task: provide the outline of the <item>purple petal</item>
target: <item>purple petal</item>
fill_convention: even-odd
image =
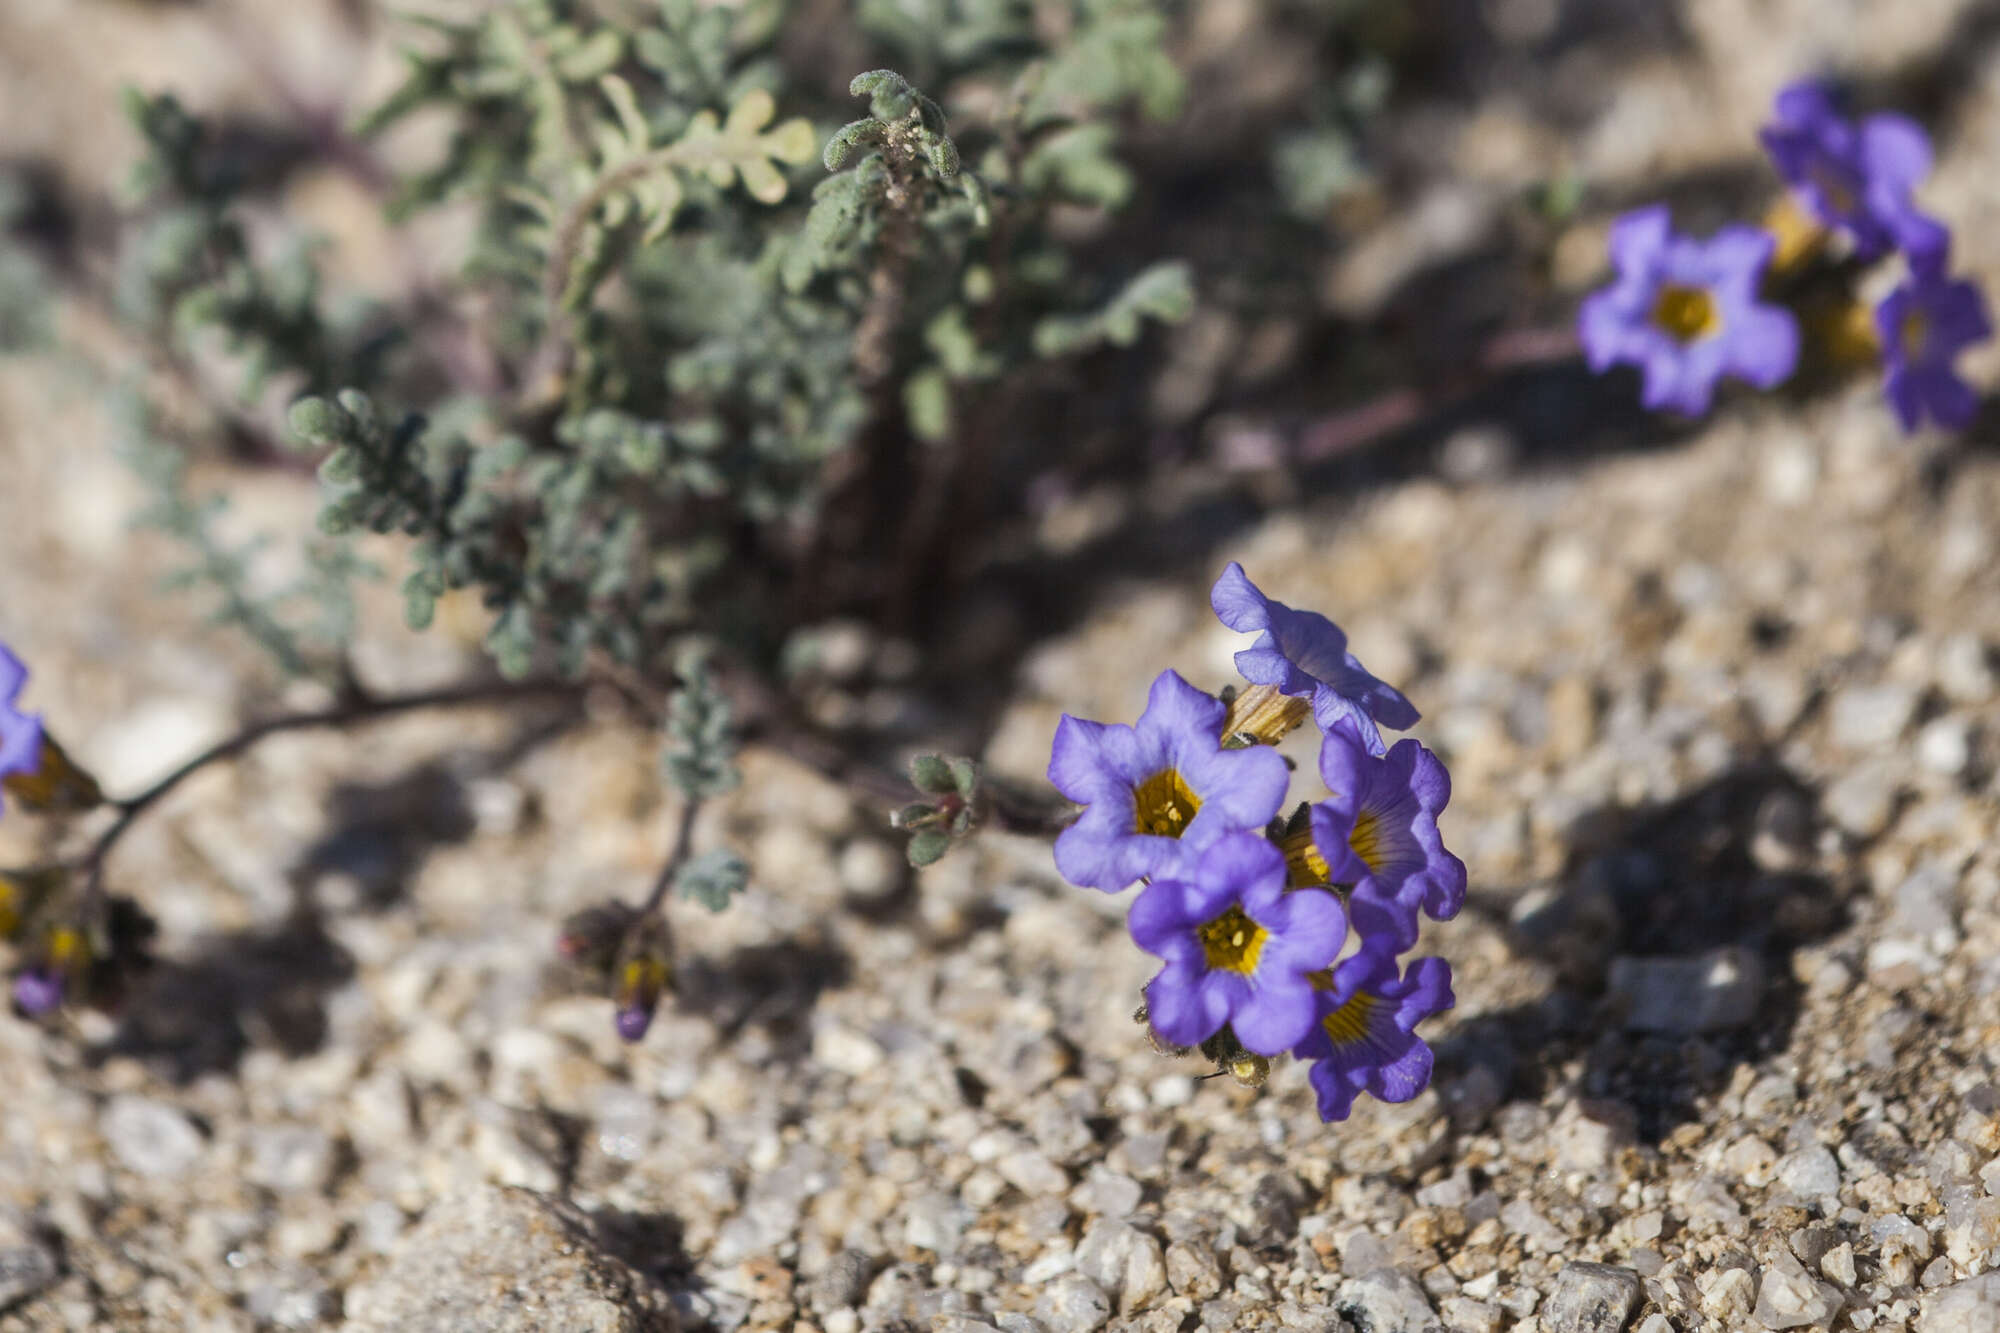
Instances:
[[[1270,624],[1268,600],[1248,578],[1240,563],[1230,562],[1211,590],[1211,606],[1217,616],[1227,628],[1241,632],[1255,632],[1268,629]]]
[[[1671,214],[1666,204],[1656,204],[1630,211],[1615,220],[1610,232],[1608,247],[1610,258],[1619,272],[1627,275],[1649,272],[1661,261],[1671,233]]]
[[[46,969],[32,968],[16,975],[12,990],[14,1002],[25,1016],[41,1016],[59,1008],[63,1001],[65,988],[61,977]]]
[[[1260,961],[1259,974],[1263,974],[1266,960],[1293,966],[1301,973],[1326,967],[1336,959],[1345,940],[1347,929],[1346,914],[1335,894],[1319,889],[1300,889],[1282,893],[1278,900],[1251,913],[1252,917],[1273,935]]]
[[[1780,124],[1786,128],[1798,131],[1814,130],[1837,117],[1830,95],[1825,86],[1816,80],[1807,79],[1794,82],[1781,90],[1774,100],[1774,112]]]
[[[1761,389],[1769,389],[1786,380],[1792,373],[1798,361],[1800,338],[1796,321],[1789,311],[1771,305],[1756,305],[1735,313],[1733,335],[1729,339],[1728,371]]]
[[[1932,170],[1932,151],[1928,135],[1912,120],[1899,114],[1885,113],[1871,116],[1861,123],[1858,140],[1859,160],[1871,184],[1906,192],[1921,182]]]
[[[1191,685],[1175,671],[1168,669],[1159,675],[1150,687],[1148,703],[1135,728],[1140,747],[1147,759],[1171,756],[1186,736],[1206,736],[1212,745],[1218,745],[1227,708],[1221,701]]]
[[[1324,1122],[1343,1121],[1349,1117],[1356,1096],[1361,1089],[1351,1073],[1333,1059],[1325,1058],[1315,1063],[1309,1073],[1309,1079],[1317,1097],[1317,1109]]]
[[[1257,986],[1246,1003],[1239,1005],[1230,1018],[1232,1029],[1241,1044],[1251,1051],[1266,1055],[1280,1054],[1299,1043],[1313,1027],[1317,1011],[1314,992],[1302,979],[1294,978],[1284,983]]]
[[[4,643],[0,643],[0,704],[11,705],[15,702],[29,674],[24,664]]]
[[[1106,753],[1106,736],[1115,730],[1131,731],[1128,727],[1087,720],[1064,714],[1058,720],[1048,771],[1049,780],[1068,800],[1087,805],[1102,798],[1107,789],[1131,780],[1117,770]]]
[[[1220,913],[1226,906],[1227,892],[1211,893],[1200,883],[1175,879],[1162,879],[1149,885],[1135,898],[1128,912],[1127,925],[1132,938],[1143,950],[1171,961],[1184,961],[1200,966],[1201,950],[1193,930]]]
[[[1201,847],[1229,831],[1262,829],[1279,811],[1290,783],[1290,770],[1280,755],[1268,746],[1258,745],[1234,750],[1213,749],[1208,753],[1183,755],[1178,770],[1203,802],[1182,836],[1191,847]]]
[[[1922,422],[1924,405],[1916,378],[1908,369],[1897,369],[1889,372],[1885,379],[1884,394],[1903,431],[1907,434],[1916,433]]]
[[[1404,1036],[1398,1044],[1405,1046],[1399,1054],[1376,1067],[1374,1075],[1369,1081],[1369,1091],[1384,1102],[1397,1103],[1411,1101],[1428,1085],[1433,1068],[1434,1056],[1427,1044],[1413,1037]]]
[[[1414,946],[1419,937],[1418,904],[1394,892],[1379,880],[1371,876],[1360,879],[1350,897],[1347,909],[1355,931],[1361,940],[1364,951],[1399,952]]]
[[[1177,1045],[1194,1046],[1210,1037],[1227,1021],[1229,1014],[1228,995],[1219,989],[1203,986],[1202,976],[1184,968],[1168,965],[1147,985],[1144,992],[1150,1025],[1166,1040]]]

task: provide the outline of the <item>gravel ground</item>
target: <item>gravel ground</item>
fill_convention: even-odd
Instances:
[[[1872,384],[1792,399],[1734,400],[1698,430],[1575,456],[1496,418],[1442,440],[1443,470],[1289,502],[1218,547],[1278,597],[1335,615],[1373,669],[1406,688],[1455,781],[1444,833],[1472,872],[1468,910],[1425,938],[1454,964],[1459,1006],[1431,1029],[1439,1076],[1421,1098],[1322,1127],[1301,1066],[1253,1093],[1151,1052],[1130,1017],[1147,963],[1122,933],[1123,901],[1061,885],[1041,842],[991,835],[912,882],[867,807],[786,759],[750,752],[742,791],[705,814],[700,838],[746,848],[757,880],[731,913],[676,917],[687,959],[680,1000],[636,1049],[617,1042],[604,1001],[568,993],[546,965],[564,914],[649,877],[674,812],[653,778],[654,741],[609,717],[415,716],[350,737],[288,736],[193,784],[121,847],[114,873],[161,917],[166,964],[123,1020],[85,1016],[58,1033],[0,1021],[0,1329],[676,1329],[984,1333],[1299,1329],[1333,1333],[1647,1333],[1804,1328],[1974,1333],[2000,1328],[2000,927],[2000,458],[1901,439]],[[37,673],[30,700],[113,789],[130,790],[270,696],[256,663],[136,577],[163,553],[120,527],[135,502],[99,405],[48,361],[0,363],[0,608]],[[1628,76],[1566,140],[1532,107],[1437,119],[1442,159],[1525,180],[1566,141],[1612,184],[1734,159],[1777,82],[1827,61],[1879,77],[1987,25],[1968,4],[1752,5],[1691,2],[1672,58],[1582,47]],[[997,771],[1038,774],[1057,713],[1129,719],[1162,666],[1219,687],[1236,643],[1206,612],[1207,568],[1103,587],[1088,619],[1027,657],[984,757]],[[1999,177],[2000,53],[1963,40],[1931,207],[1962,225],[1959,264],[1996,289],[2000,237],[1975,225]],[[446,680],[472,660],[469,617],[413,642],[377,607],[358,652],[379,679]],[[121,68],[121,46],[49,115],[21,117],[13,149],[47,146]],[[260,523],[299,523],[311,500],[284,478],[231,479]],[[1242,476],[1201,474],[1131,499],[1161,525]],[[0,52],[50,38],[50,6],[26,1],[0,20]],[[1400,262],[1388,239],[1327,281],[1330,296],[1366,300],[1365,266]],[[1094,524],[1088,497],[1049,517],[1051,547]],[[0,861],[34,851],[28,824],[0,823]],[[173,8],[116,19],[182,33]]]

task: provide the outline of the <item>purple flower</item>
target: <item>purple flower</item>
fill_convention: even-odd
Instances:
[[[14,704],[28,676],[25,666],[4,643],[0,643],[0,779],[13,774],[32,775],[40,769],[43,737],[43,728],[39,716],[20,712]]]
[[[1100,723],[1063,715],[1057,728],[1048,775],[1063,796],[1087,808],[1057,839],[1053,850],[1059,871],[1073,884],[1116,892],[1142,877],[1163,873],[1178,860],[1183,844],[1198,849],[1230,830],[1261,829],[1276,813],[1289,783],[1289,770],[1277,752],[1263,745],[1225,751],[1219,744],[1226,706],[1168,669],[1153,682],[1147,707],[1135,726]]]
[[[1443,846],[1437,820],[1450,798],[1450,777],[1434,753],[1413,739],[1402,739],[1382,757],[1370,756],[1351,729],[1340,728],[1326,734],[1318,764],[1331,796],[1311,808],[1312,842],[1327,865],[1330,882],[1356,885],[1349,906],[1357,930],[1367,939],[1387,938],[1400,950],[1413,946],[1418,937],[1417,911],[1437,920],[1450,920],[1462,907],[1468,878],[1464,864]]]
[[[1385,1102],[1409,1102],[1428,1084],[1433,1066],[1432,1050],[1412,1031],[1420,1021],[1454,1006],[1449,965],[1439,957],[1415,959],[1399,980],[1394,952],[1370,945],[1320,976],[1326,988],[1316,991],[1318,1021],[1293,1051],[1297,1058],[1316,1061],[1309,1074],[1324,1122],[1347,1119],[1356,1095],[1364,1089]]]
[[[1632,364],[1643,371],[1642,404],[1649,409],[1670,409],[1694,417],[1707,411],[1717,379],[1728,373],[1761,388],[1771,388],[1791,375],[1799,354],[1799,330],[1790,312],[1756,301],[1758,282],[1776,244],[1768,234],[1746,226],[1728,225],[1706,242],[1673,233],[1667,206],[1655,205],[1625,213],[1612,227],[1609,250],[1618,275],[1614,282],[1582,302],[1578,331],[1590,368],[1599,374],[1615,364]]]
[[[1307,1037],[1318,1009],[1310,974],[1326,968],[1338,954],[1346,936],[1346,917],[1336,896],[1319,888],[1287,891],[1285,857],[1267,838],[1246,832],[1228,834],[1185,859],[1174,875],[1153,881],[1133,901],[1127,924],[1138,945],[1167,963],[1145,989],[1150,1024],[1163,1039],[1187,1047],[1205,1041],[1228,1023],[1242,1047],[1265,1056],[1282,1052]]]
[[[38,1017],[48,1014],[61,1006],[65,993],[64,978],[58,973],[47,968],[31,967],[18,974],[13,981],[12,994],[15,1005],[22,1014],[31,1017]]]
[[[1336,624],[1316,612],[1296,610],[1263,594],[1248,578],[1240,564],[1231,561],[1211,591],[1211,604],[1219,619],[1232,630],[1261,634],[1255,644],[1235,654],[1236,668],[1250,683],[1275,687],[1287,696],[1311,696],[1315,720],[1322,730],[1332,730],[1344,717],[1351,720],[1371,750],[1379,755],[1385,748],[1377,724],[1400,730],[1414,725],[1420,714],[1402,694],[1367,671],[1348,648],[1345,634]]]
[[[1787,87],[1776,98],[1773,122],[1759,133],[1777,168],[1809,210],[1823,224],[1840,229],[1852,238],[1856,258],[1866,261],[1899,247],[1916,256],[1941,246],[1947,235],[1941,225],[1917,212],[1910,195],[1931,169],[1931,146],[1923,130],[1906,116],[1874,114],[1856,126],[1839,115],[1824,87],[1807,80]]]
[[[1978,393],[1955,373],[1952,363],[1962,349],[1990,338],[1993,330],[1979,289],[1973,282],[1947,279],[1939,268],[1913,262],[1910,275],[1876,307],[1875,320],[1883,349],[1886,370],[1885,393],[1905,432],[1914,432],[1926,416],[1946,427],[1961,427],[1969,423],[1978,409]]]
[[[633,1044],[643,1039],[649,1029],[658,1005],[671,979],[671,968],[663,958],[642,951],[621,964],[614,993],[616,1030],[624,1041]]]

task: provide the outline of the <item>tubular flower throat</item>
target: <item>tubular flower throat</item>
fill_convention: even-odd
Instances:
[[[1197,929],[1207,967],[1213,970],[1234,972],[1246,976],[1254,973],[1267,936],[1266,930],[1250,918],[1236,905],[1232,905],[1224,912]]]
[[[1684,346],[1721,332],[1722,322],[1717,304],[1711,294],[1704,288],[1670,283],[1662,286],[1655,301],[1652,313],[1652,322]]]
[[[1177,769],[1169,768],[1154,774],[1134,788],[1135,832],[1148,835],[1180,838],[1202,805],[1201,801]]]
[[[1372,1011],[1382,1003],[1379,998],[1364,991],[1358,991],[1339,1007],[1322,1018],[1321,1025],[1337,1049],[1366,1045],[1370,1040],[1369,1022]]]
[[[1388,859],[1382,839],[1381,819],[1374,811],[1363,809],[1357,815],[1348,839],[1350,848],[1368,867],[1371,873],[1380,871]]]

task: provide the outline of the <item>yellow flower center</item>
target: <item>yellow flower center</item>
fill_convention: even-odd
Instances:
[[[90,955],[89,943],[81,931],[69,926],[60,926],[51,931],[48,939],[47,956],[51,965],[59,969],[64,969],[88,962]]]
[[[10,878],[0,877],[0,939],[10,938],[21,924],[21,892]]]
[[[1284,854],[1288,869],[1287,885],[1290,889],[1327,885],[1330,881],[1330,866],[1314,844],[1310,825],[1306,824],[1294,832],[1288,833],[1277,841]]]
[[[1652,322],[1680,343],[1687,344],[1713,335],[1721,329],[1720,315],[1711,293],[1705,288],[1666,284],[1659,291],[1652,313]]]
[[[1140,834],[1177,838],[1181,837],[1202,803],[1176,769],[1168,768],[1144,780],[1134,789],[1135,807],[1135,831]]]
[[[1387,859],[1382,843],[1381,821],[1375,814],[1363,810],[1357,816],[1355,825],[1349,836],[1349,847],[1369,868],[1371,872],[1379,872]]]
[[[1198,928],[1197,934],[1203,948],[1206,962],[1210,970],[1225,970],[1247,975],[1255,970],[1267,933],[1263,927],[1245,915],[1239,906],[1233,904],[1225,912]]]
[[[1372,1012],[1381,1002],[1377,997],[1358,991],[1338,1009],[1322,1017],[1322,1025],[1336,1048],[1365,1043],[1369,1036],[1368,1020]]]
[[[1929,320],[1921,310],[1912,309],[1903,316],[1898,328],[1900,346],[1905,360],[1914,362],[1921,359],[1929,337]]]

